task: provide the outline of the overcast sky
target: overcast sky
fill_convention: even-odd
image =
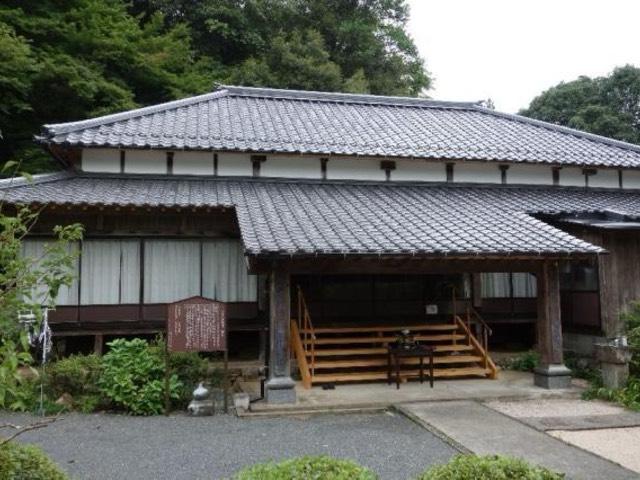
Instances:
[[[544,90],[562,81],[572,80],[581,75],[596,76],[605,75],[615,67],[630,63],[640,67],[640,0],[409,0],[411,15],[409,29],[434,80],[434,86],[428,93],[432,98],[444,100],[477,100],[491,98],[499,111],[516,112]]]

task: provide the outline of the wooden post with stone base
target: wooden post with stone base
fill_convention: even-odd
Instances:
[[[537,275],[537,288],[538,298],[537,309],[538,313],[537,326],[537,340],[540,357],[540,364],[534,371],[534,384],[542,388],[553,389],[569,388],[571,381],[570,370],[563,364],[563,343],[561,319],[560,298],[559,269],[558,261],[545,260]]]
[[[291,379],[290,364],[290,277],[288,272],[276,268],[271,272],[269,289],[270,311],[270,340],[269,363],[269,373],[268,380],[265,386],[265,398],[268,403],[296,403],[295,382]]]

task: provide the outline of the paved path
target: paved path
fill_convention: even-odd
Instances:
[[[573,480],[625,480],[638,479],[638,475],[615,464],[563,442],[479,403],[468,401],[456,401],[413,404],[406,404],[399,408],[418,421],[440,431],[470,451],[479,454],[500,454],[521,457],[532,463],[541,465],[565,473]]]
[[[322,454],[351,459],[376,471],[383,480],[409,480],[432,464],[446,462],[457,452],[425,429],[397,413],[385,413],[241,419],[230,416],[195,418],[183,416],[159,417],[133,417],[98,414],[93,415],[71,414],[47,428],[27,432],[19,437],[20,441],[36,443],[44,448],[74,479],[83,480],[131,479],[140,480],[215,480],[227,477],[246,465],[271,459],[280,459],[311,454]],[[34,417],[0,412],[0,423],[26,424],[35,421]]]

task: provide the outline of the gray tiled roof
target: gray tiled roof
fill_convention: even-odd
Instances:
[[[532,213],[595,212],[613,211],[640,217],[640,193],[608,190],[587,190],[578,188],[432,185],[412,185],[269,180],[123,176],[66,174],[41,178],[34,183],[0,187],[0,197],[11,203],[52,203],[68,205],[98,205],[187,207],[222,206],[235,207],[246,252],[251,255],[352,254],[473,255],[509,254],[537,255],[548,254],[596,253],[603,251],[533,217]]]
[[[84,121],[45,126],[40,142],[92,147],[155,148],[294,153],[325,155],[344,155],[471,160],[486,160],[627,168],[640,168],[640,147],[598,136],[514,115],[499,113],[472,103],[443,102],[411,98],[325,93],[223,86],[212,93],[145,108]]]

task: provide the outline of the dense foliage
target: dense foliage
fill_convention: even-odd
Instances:
[[[417,480],[537,480],[563,480],[564,475],[552,472],[544,468],[532,466],[519,459],[497,456],[458,455],[447,464],[431,468],[421,475]]]
[[[151,348],[147,341],[140,339],[127,340],[123,339],[117,339],[108,343],[110,350],[103,358],[101,375],[98,384],[103,395],[111,402],[114,407],[122,409],[135,415],[152,415],[162,413],[165,405],[165,364],[161,354],[157,349]],[[169,392],[172,399],[179,398],[182,385],[177,376],[172,374],[169,380]]]
[[[88,355],[75,355],[52,362],[46,367],[46,372],[43,376],[45,383],[46,394],[50,400],[54,401],[64,395],[70,395],[71,407],[84,412],[91,412],[102,406],[106,406],[106,401],[103,400],[98,383],[102,373],[102,358],[93,354]]]
[[[327,456],[306,456],[299,458],[287,460],[277,463],[269,462],[255,465],[242,470],[233,477],[234,480],[285,480],[300,479],[335,480],[374,480],[378,478],[373,472],[351,461],[335,459]]]
[[[527,109],[521,111],[523,115],[634,143],[640,143],[640,68],[629,65],[615,69],[609,76],[593,78],[583,76],[574,81],[561,83],[547,90],[533,100]]]
[[[634,410],[640,411],[640,302],[636,302],[631,304],[628,311],[621,316],[625,322],[626,328],[626,333],[632,354],[632,357],[629,365],[630,369],[630,376],[626,386],[617,390],[605,388],[599,376],[594,378],[590,387],[584,394],[584,399],[597,398],[616,402]]]
[[[13,442],[7,442],[0,446],[0,479],[23,480],[68,480],[68,476],[54,464],[42,450],[32,445],[24,445]]]
[[[21,159],[31,172],[52,169],[47,157],[31,140],[43,124],[76,120],[210,91],[214,82],[289,88],[416,95],[429,86],[430,81],[413,41],[406,32],[408,8],[404,0],[169,0],[6,0],[0,4],[0,130],[5,138],[0,143],[0,157]]]
[[[36,328],[42,317],[42,307],[52,306],[60,288],[71,283],[74,276],[73,263],[76,254],[69,249],[69,244],[80,239],[82,235],[82,228],[77,225],[55,228],[53,233],[55,238],[45,246],[45,257],[37,259],[29,258],[22,255],[22,241],[37,220],[37,213],[25,208],[7,210],[0,196],[0,278],[0,408],[26,409],[23,386],[24,379],[20,372],[20,367],[28,367],[32,361],[26,331],[18,324],[18,315],[23,312],[33,312],[36,318]],[[4,170],[16,175],[18,166],[8,162]]]

